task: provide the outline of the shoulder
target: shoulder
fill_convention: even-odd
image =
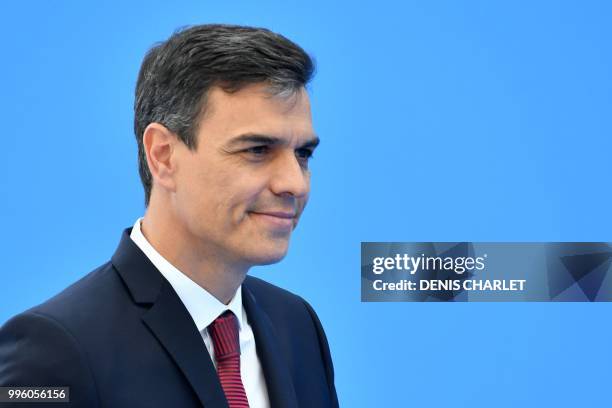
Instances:
[[[66,323],[61,321],[61,314],[53,313],[56,306],[49,308],[44,304],[17,315],[0,327],[0,386],[70,386],[70,401],[73,406],[98,406],[97,390],[86,352]]]
[[[0,385],[43,386],[70,385],[70,399],[74,406],[98,406],[97,386],[94,377],[94,370],[92,364],[92,350],[96,350],[95,346],[104,342],[117,332],[117,327],[134,312],[130,296],[117,272],[110,262],[98,267],[48,300],[13,317],[0,327]]]
[[[78,345],[90,340],[95,340],[102,330],[105,330],[118,320],[116,316],[126,315],[126,311],[130,310],[130,300],[129,295],[122,282],[111,263],[106,263],[92,271],[51,298],[13,317],[0,327],[0,341],[4,345],[4,349],[0,348],[0,354],[9,352],[9,344],[32,349],[38,346],[51,350],[56,342],[59,350],[71,350]]]
[[[273,322],[289,327],[296,331],[297,326],[307,327],[315,330],[320,336],[324,330],[313,308],[303,297],[258,278],[251,276],[247,276],[243,284],[248,291],[253,295],[258,306],[266,312]]]
[[[338,407],[338,402],[334,382],[334,370],[328,341],[321,323],[312,306],[300,296],[258,278],[247,276],[243,284],[253,295],[257,303],[268,315],[278,335],[277,341],[288,350],[287,354],[295,356],[291,359],[297,361],[306,356],[310,356],[307,363],[302,360],[303,364],[310,364],[311,372],[322,368],[327,384],[331,401],[331,406]]]
[[[100,317],[125,303],[129,298],[129,294],[125,289],[121,279],[110,262],[107,262],[87,274],[54,296],[40,304],[33,307],[24,313],[44,316],[70,328],[76,328],[81,325],[91,326],[92,315]]]

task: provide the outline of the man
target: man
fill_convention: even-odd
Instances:
[[[281,36],[264,29],[222,25],[200,25],[179,32],[149,51],[143,62],[136,87],[135,130],[139,155],[139,169],[145,192],[146,214],[125,231],[111,260],[53,298],[8,321],[0,331],[0,386],[70,386],[70,407],[338,407],[330,350],[321,325],[312,307],[300,297],[246,274],[251,266],[278,262],[286,253],[290,237],[309,196],[309,159],[319,141],[312,128],[309,100],[305,88],[313,73],[313,62],[300,47]]]

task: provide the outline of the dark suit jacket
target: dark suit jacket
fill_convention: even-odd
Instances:
[[[71,407],[197,407],[216,408],[227,407],[227,402],[208,352],[188,312],[171,286],[129,237],[131,229],[126,229],[112,259],[51,299],[9,320],[0,330],[0,386],[70,386]],[[243,303],[256,339],[257,350],[265,375],[271,406],[275,408],[308,407],[338,407],[334,382],[334,373],[328,345],[322,326],[311,306],[300,297],[256,278],[247,276],[242,286]],[[48,406],[59,407],[63,405],[56,403]],[[36,408],[47,404],[35,403]],[[15,407],[26,407],[23,402]]]

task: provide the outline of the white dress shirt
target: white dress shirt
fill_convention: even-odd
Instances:
[[[171,285],[188,311],[202,337],[216,370],[216,363],[212,341],[207,328],[217,317],[227,310],[231,310],[236,316],[239,324],[240,356],[240,367],[242,380],[249,403],[250,408],[269,408],[269,399],[262,367],[256,352],[256,345],[254,335],[242,303],[241,285],[228,305],[224,304],[180,271],[164,258],[148,241],[142,233],[140,226],[141,217],[134,224],[130,237]]]

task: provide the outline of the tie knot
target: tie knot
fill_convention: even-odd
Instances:
[[[212,339],[215,352],[215,356],[216,360],[220,360],[240,354],[240,350],[238,326],[237,318],[231,311],[227,310],[213,321],[213,322],[209,327],[209,333]]]

